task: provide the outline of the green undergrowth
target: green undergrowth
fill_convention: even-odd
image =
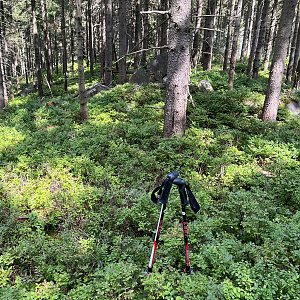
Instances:
[[[262,76],[258,81],[250,80],[240,72],[237,76],[234,91],[226,91],[227,75],[218,71],[197,72],[192,75],[192,84],[196,85],[199,80],[206,79],[212,83],[215,92],[202,93],[192,88],[192,100],[188,106],[188,127],[184,138],[162,138],[164,91],[157,86],[140,87],[128,84],[120,85],[89,100],[89,121],[83,124],[78,121],[78,103],[73,97],[76,87],[71,85],[69,93],[60,95],[61,84],[55,87],[53,99],[50,95],[41,101],[35,96],[17,97],[0,116],[0,299],[271,299],[299,299],[300,291],[299,267],[300,261],[300,170],[299,166],[300,144],[300,122],[281,108],[278,122],[266,125],[259,119],[267,80]],[[183,241],[180,220],[180,204],[176,189],[171,192],[153,275],[145,276],[154,231],[160,208],[150,201],[150,192],[171,170],[178,170],[183,178],[189,181],[202,209],[196,216],[188,208],[188,218],[190,222],[190,246],[193,272],[190,276],[181,272],[184,266]]]

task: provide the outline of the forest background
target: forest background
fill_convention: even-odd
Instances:
[[[298,1],[262,0],[205,0],[190,1],[186,0],[158,1],[143,0],[9,1],[0,0],[0,198],[0,299],[298,299],[300,294],[300,215],[299,160],[300,156],[299,127],[300,13]],[[148,278],[144,273],[149,257],[152,239],[159,208],[150,202],[150,191],[162,181],[166,174],[175,169],[189,182],[201,206],[200,214],[189,213],[192,274],[184,274],[183,240],[180,222],[180,203],[175,192],[171,194],[154,271]]]

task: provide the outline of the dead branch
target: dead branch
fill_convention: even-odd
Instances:
[[[153,47],[145,49],[143,49],[129,53],[128,53],[121,57],[117,60],[112,63],[115,64],[119,62],[119,61],[123,59],[127,56],[133,55],[141,52],[148,51],[156,49],[162,49],[169,48],[168,45],[164,45],[164,46],[157,47]]]
[[[225,32],[222,30],[211,28],[200,27],[199,29],[203,30],[214,31],[221,32]]]
[[[147,35],[145,35],[143,39],[135,45],[134,46],[131,50],[135,50],[138,46],[142,44],[145,39],[149,37],[152,33],[152,32],[156,30],[160,27],[166,22],[169,20],[169,17],[166,19],[155,27],[156,28],[151,29]]]
[[[140,14],[168,14],[170,13],[169,9],[168,11],[163,11],[154,10],[150,11],[140,11]]]
[[[227,17],[229,16],[223,15],[212,15],[206,14],[204,15],[193,15],[193,17]]]

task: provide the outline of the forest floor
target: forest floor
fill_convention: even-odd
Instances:
[[[202,79],[208,79],[214,87],[215,92],[203,93],[191,88],[193,98],[188,107],[188,126],[185,137],[166,139],[162,138],[164,91],[154,84],[144,87],[127,84],[117,86],[88,100],[89,121],[81,124],[78,120],[78,102],[72,96],[78,87],[70,81],[69,93],[62,93],[62,81],[58,79],[53,88],[54,97],[47,97],[41,102],[36,95],[16,97],[0,117],[0,299],[261,299],[299,299],[300,289],[300,119],[292,116],[284,108],[280,108],[278,122],[266,124],[258,118],[261,112],[267,80],[263,75],[257,81],[248,79],[241,71],[237,73],[234,91],[227,91],[227,74],[215,70],[210,72],[193,72],[191,81],[194,86]],[[169,172],[177,169],[183,178],[188,180],[202,210],[195,216],[188,207],[190,249],[193,272],[190,276],[182,273],[184,263],[182,231],[180,227],[180,203],[175,189],[170,196],[153,275],[145,276],[159,209],[150,199],[150,192]],[[283,101],[292,95],[287,88],[283,95]],[[95,82],[95,78],[88,78],[89,86]]]

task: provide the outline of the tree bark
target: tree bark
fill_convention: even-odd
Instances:
[[[112,0],[105,0],[105,28],[106,32],[105,33],[106,37],[105,48],[105,58],[104,79],[104,84],[108,86],[112,84],[113,77],[112,70],[113,48],[113,23],[112,4]]]
[[[263,49],[265,44],[266,32],[267,25],[269,17],[268,14],[269,14],[270,0],[264,0],[264,4],[262,12],[260,29],[259,34],[258,41],[255,53],[255,56],[253,64],[253,78],[257,79],[260,65],[260,61]]]
[[[228,86],[231,91],[233,88],[235,69],[237,59],[238,51],[238,43],[240,30],[242,11],[242,6],[243,0],[238,0],[236,10],[235,18],[235,22],[234,35],[232,43],[232,48],[230,62]]]
[[[78,74],[78,79],[79,93],[80,113],[80,117],[82,121],[86,121],[88,118],[87,100],[85,96],[85,80],[84,73],[83,54],[84,42],[83,35],[82,30],[83,32],[82,19],[82,7],[81,0],[76,0],[76,14],[75,18],[76,20],[77,42],[77,52]]]
[[[277,114],[279,103],[279,98],[281,90],[282,80],[285,63],[292,26],[295,13],[295,10],[298,0],[292,0],[288,1],[284,1],[277,35],[275,43],[273,60],[272,61],[270,76],[265,100],[263,110],[262,119],[265,121],[276,121]]]
[[[256,11],[255,23],[254,24],[254,29],[251,46],[248,62],[247,71],[247,75],[250,77],[252,77],[253,71],[253,64],[256,50],[258,42],[259,34],[261,23],[261,19],[263,3],[263,0],[258,0]]]
[[[40,49],[39,34],[37,21],[36,14],[36,2],[35,0],[31,0],[32,23],[33,40],[35,56],[35,71],[37,82],[38,94],[41,99],[43,96],[43,91],[42,82],[43,84],[42,75],[41,65],[40,54]]]
[[[202,13],[203,0],[197,0],[197,5],[196,14],[197,14],[196,18],[194,34],[192,56],[192,67],[194,68],[197,66],[200,49],[200,33],[201,21],[201,17],[200,17]]]
[[[179,136],[183,136],[186,128],[186,113],[190,67],[190,39],[191,2],[190,0],[172,0],[170,12],[171,16],[169,35],[169,45],[167,78],[167,96],[164,114],[164,137],[169,138],[174,135]]]
[[[205,30],[204,33],[204,37],[202,49],[202,65],[204,70],[211,70],[212,60],[213,41],[214,37],[214,30],[213,32],[214,27],[216,10],[217,2],[216,0],[208,0],[206,15],[212,15],[210,16],[206,16],[205,19],[205,23],[204,27],[212,30]]]
[[[127,28],[126,13],[127,9],[126,4],[126,0],[119,0],[119,57],[122,58],[119,62],[119,83],[123,84],[124,83],[126,82],[126,56],[125,56],[127,52]]]

